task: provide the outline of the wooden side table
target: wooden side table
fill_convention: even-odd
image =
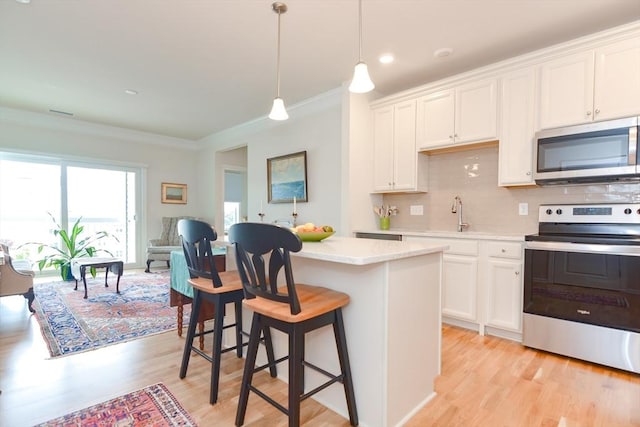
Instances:
[[[86,272],[87,267],[92,268],[106,268],[105,277],[105,287],[109,287],[107,280],[109,271],[110,271],[117,275],[116,291],[119,295],[119,282],[123,272],[123,261],[116,258],[99,258],[96,257],[92,258],[79,259],[72,262],[71,268],[75,279],[75,286],[74,290],[77,290],[78,286],[78,275],[83,282],[85,294],[83,299],[87,299],[88,295],[87,291]]]

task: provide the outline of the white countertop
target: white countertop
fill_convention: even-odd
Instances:
[[[460,232],[445,230],[421,230],[397,229],[383,230],[376,229],[362,230],[355,230],[354,233],[357,232],[379,234],[387,234],[409,236],[427,237],[450,238],[465,239],[488,240],[522,241],[524,241],[524,234],[503,234],[487,232],[482,232],[466,231]]]
[[[446,245],[417,242],[409,242],[363,239],[348,237],[332,236],[320,242],[303,242],[303,247],[301,251],[296,253],[291,253],[292,257],[300,257],[353,265],[365,265],[422,255],[440,252],[447,249]]]

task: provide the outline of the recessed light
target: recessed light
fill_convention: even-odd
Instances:
[[[449,48],[441,48],[436,50],[435,50],[433,54],[435,58],[444,58],[449,56],[453,53],[453,49]]]
[[[138,93],[138,91],[130,89],[126,89],[124,92],[129,95],[137,95]]]
[[[379,57],[379,62],[383,64],[388,64],[394,62],[395,57],[391,54],[384,54]]]

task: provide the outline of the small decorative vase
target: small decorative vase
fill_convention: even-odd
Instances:
[[[383,230],[389,230],[390,226],[390,217],[380,217],[380,229]]]

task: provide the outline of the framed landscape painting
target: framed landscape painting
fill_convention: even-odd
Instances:
[[[300,152],[267,159],[268,199],[268,203],[288,203],[293,201],[295,196],[296,202],[308,202],[307,185],[307,170],[306,151]]]
[[[161,203],[178,204],[187,204],[187,184],[162,183],[161,192]]]

